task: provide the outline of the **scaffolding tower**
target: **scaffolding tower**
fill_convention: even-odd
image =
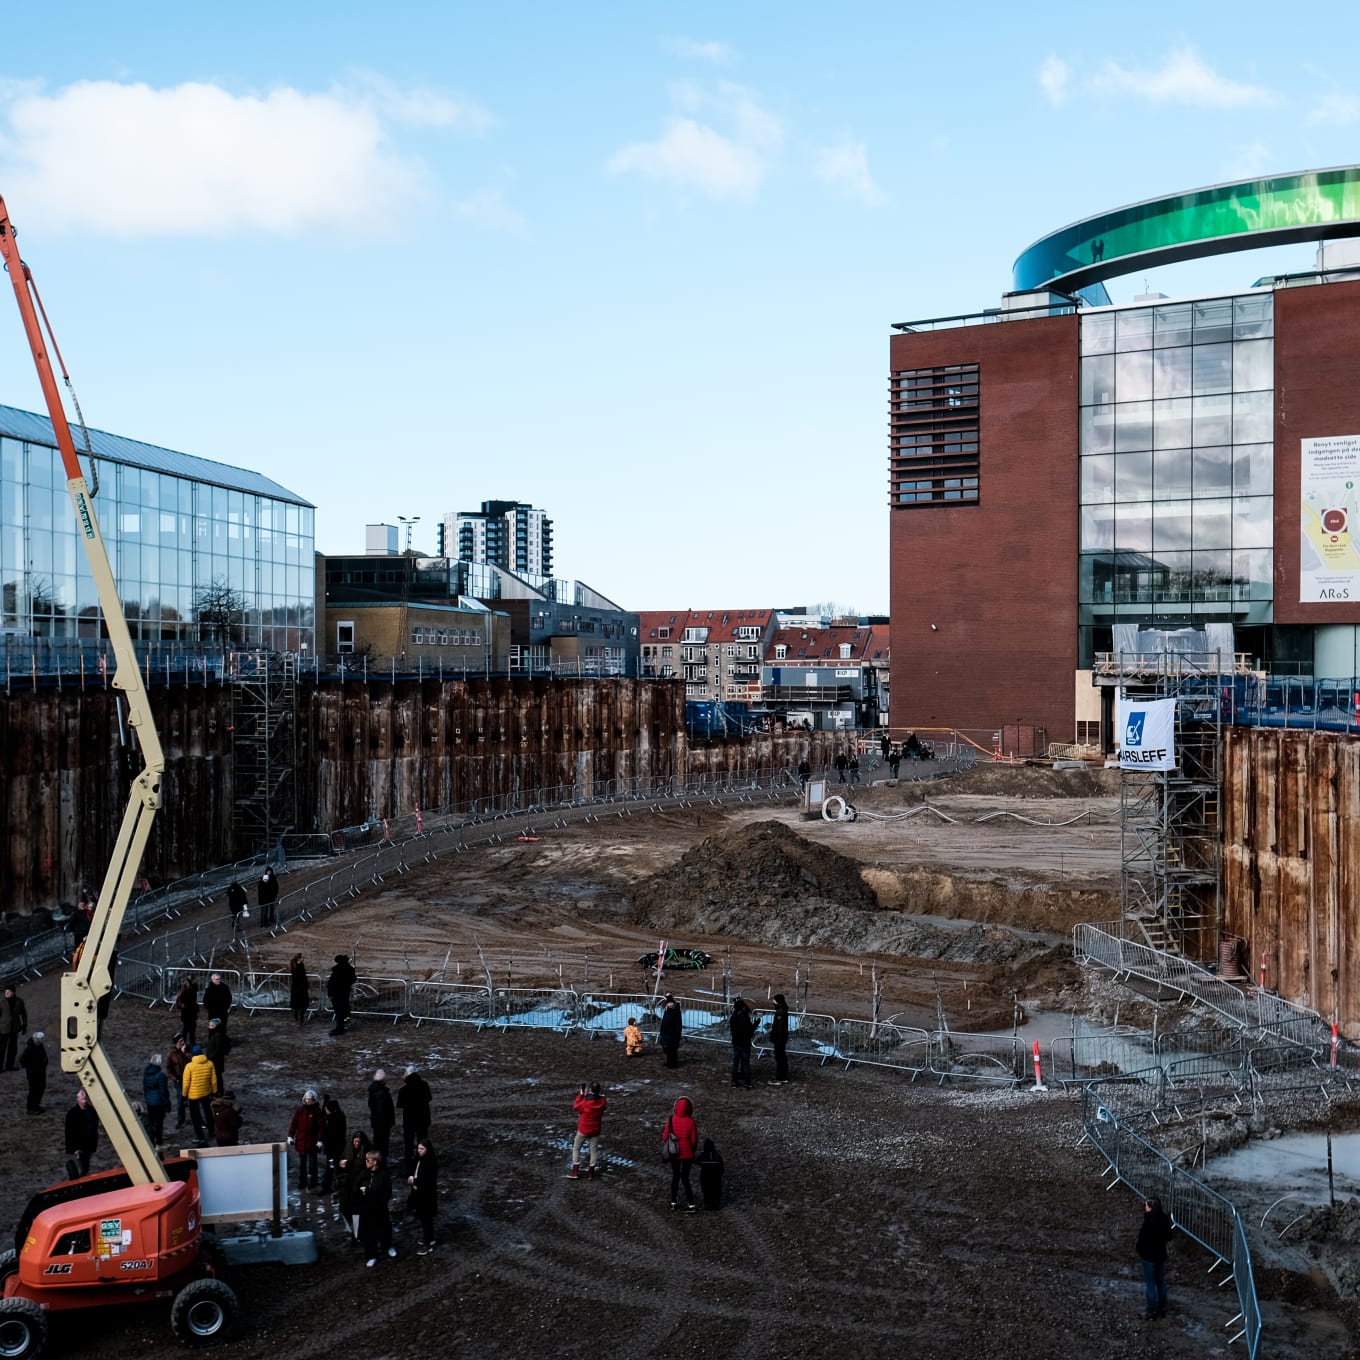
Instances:
[[[296,822],[297,658],[262,652],[235,656],[231,674],[231,724],[233,767],[233,852],[240,858],[267,853]]]
[[[1229,654],[1226,671],[1220,653],[1166,653],[1120,657],[1120,696],[1128,701],[1174,699],[1176,768],[1168,771],[1121,770],[1121,905],[1124,921],[1140,926],[1150,945],[1199,961],[1216,958],[1221,924],[1222,787],[1221,698],[1225,683],[1231,685],[1234,658]]]

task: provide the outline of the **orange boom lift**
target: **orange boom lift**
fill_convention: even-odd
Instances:
[[[35,1195],[17,1226],[14,1250],[0,1254],[0,1355],[10,1360],[33,1360],[48,1349],[48,1312],[171,1299],[171,1324],[182,1341],[192,1344],[216,1340],[228,1331],[238,1309],[235,1293],[217,1277],[213,1255],[203,1239],[197,1173],[191,1159],[177,1158],[163,1165],[99,1041],[98,1002],[112,990],[111,968],[119,933],[160,802],[164,759],[95,508],[65,412],[47,341],[69,389],[70,382],[29,270],[18,254],[13,224],[0,197],[0,256],[10,277],[64,467],[79,536],[84,544],[116,665],[111,685],[122,693],[144,766],[135,780],[79,963],[61,979],[61,1065],[80,1079],[123,1168],[66,1182]]]

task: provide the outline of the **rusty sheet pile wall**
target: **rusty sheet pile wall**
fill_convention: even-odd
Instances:
[[[1330,733],[1235,727],[1225,729],[1224,796],[1224,928],[1245,939],[1254,980],[1259,980],[1263,954],[1268,988],[1340,1022],[1350,1037],[1360,1038],[1360,814],[1360,742]]]

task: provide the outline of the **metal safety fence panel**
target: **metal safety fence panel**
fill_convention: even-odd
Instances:
[[[236,1004],[252,1012],[259,1010],[291,1010],[292,976],[291,971],[282,969],[265,972],[250,970],[244,972],[234,997]],[[319,975],[308,973],[309,1009],[314,1005],[316,996],[325,996],[324,985]]]
[[[1149,1037],[1139,1030],[1107,1033],[1059,1036],[1050,1042],[1049,1079],[1062,1085],[1071,1085],[1146,1068],[1153,1059]]]
[[[656,1039],[656,1032],[665,998],[647,993],[577,992],[574,996],[572,1027],[591,1033],[620,1033],[630,1020],[636,1019],[654,1044]]]
[[[451,1024],[466,1024],[480,1028],[497,1022],[498,1009],[493,993],[484,985],[428,981],[409,983],[406,988],[408,1013],[418,1024],[427,1021]]]
[[[160,1001],[163,988],[162,970],[154,964],[141,960],[118,958],[113,981],[116,995],[138,997],[153,1006]]]
[[[1249,1360],[1255,1360],[1259,1353],[1262,1325],[1259,1303],[1254,1283],[1254,1271],[1242,1216],[1234,1210],[1233,1219],[1233,1247],[1231,1263],[1240,1309],[1237,1321],[1241,1324],[1239,1331],[1230,1338],[1230,1343],[1241,1339],[1245,1342]]]
[[[682,1038],[699,1041],[730,1044],[731,1038],[729,1025],[730,1007],[720,998],[700,998],[678,995],[676,999],[681,1009]]]
[[[203,988],[210,982],[214,973],[219,974],[232,993],[233,1008],[241,1008],[242,975],[239,971],[217,967],[179,966],[159,969],[161,979],[159,1000],[172,1007],[182,984],[190,980],[194,982],[200,1006]],[[200,1026],[206,1031],[207,1017],[200,1012]]]
[[[930,1039],[928,1070],[942,1080],[972,1080],[1013,1085],[1022,1079],[1024,1068],[1024,1045],[1017,1036],[961,1034],[940,1030],[931,1034]]]
[[[356,979],[351,994],[351,1012],[356,1015],[390,1018],[393,1022],[409,1013],[407,993],[409,984],[405,979],[397,978],[360,975]]]
[[[853,1020],[842,1020],[834,1026],[834,1056],[843,1061],[847,1067],[854,1063],[874,1065],[911,1073],[914,1077],[930,1069],[932,1037],[928,1031],[891,1023]]]
[[[495,1023],[508,1027],[563,1031],[571,1029],[577,1006],[577,995],[568,988],[497,987],[494,994],[497,1013]]]
[[[808,1012],[789,1012],[789,1032],[786,1053],[796,1056],[815,1057],[822,1063],[840,1056],[838,1029],[840,1022],[834,1016]],[[774,1052],[769,1028],[774,1013],[763,1009],[755,1012],[760,1027],[753,1041],[753,1050],[761,1054]]]

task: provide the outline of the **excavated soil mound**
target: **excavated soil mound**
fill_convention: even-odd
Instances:
[[[884,908],[866,881],[860,865],[832,849],[806,840],[781,822],[761,821],[718,834],[691,848],[676,865],[639,882],[632,891],[628,911],[630,921],[668,933],[731,936],[781,948],[825,948],[858,955],[876,953],[985,966],[1015,967],[1052,954],[1051,945],[1007,928],[971,923],[948,927]]]
[[[631,892],[632,919],[639,923],[670,924],[678,908],[684,915],[702,919],[737,914],[743,924],[767,919],[789,906],[814,902],[863,910],[878,909],[877,897],[862,877],[860,864],[832,849],[810,842],[780,822],[764,820],[719,833],[690,848],[675,865],[639,882]]]

